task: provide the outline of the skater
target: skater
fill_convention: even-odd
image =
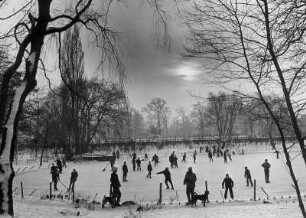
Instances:
[[[113,171],[111,175],[110,181],[112,186],[113,194],[115,198],[115,206],[121,206],[120,203],[121,194],[120,189],[121,185],[117,174],[117,167],[114,166],[113,169]]]
[[[192,167],[189,167],[187,172],[186,173],[184,180],[184,185],[186,185],[186,193],[188,201],[186,205],[193,204],[194,200],[194,195],[195,183],[197,179],[196,174],[192,171]]]
[[[227,173],[225,178],[224,179],[222,183],[222,189],[224,189],[224,184],[225,186],[224,200],[225,199],[227,199],[227,195],[228,189],[230,193],[230,197],[233,199],[234,197],[232,188],[234,187],[234,183],[232,179],[230,178],[228,173]]]
[[[118,149],[116,152],[116,158],[119,159],[120,157],[120,151]]]
[[[245,172],[244,176],[246,179],[246,181],[247,185],[245,186],[249,186],[249,182],[253,188],[253,183],[251,177],[250,171],[246,166],[245,168]]]
[[[279,158],[279,153],[281,153],[277,150],[275,150],[276,156],[278,160]]]
[[[193,154],[194,163],[196,163],[196,158],[197,154],[196,149]]]
[[[70,182],[68,190],[69,192],[70,190],[74,191],[74,186],[78,176],[78,171],[77,173],[76,169],[72,169],[74,170],[71,172]]]
[[[172,190],[174,190],[173,184],[171,178],[171,174],[168,167],[166,167],[165,170],[162,171],[155,174],[164,174],[165,178],[165,183],[167,187],[166,189],[169,189],[168,182],[171,184]]]
[[[138,158],[136,161],[137,165],[137,171],[141,171],[141,161],[139,157]]]
[[[186,164],[186,152],[184,152],[182,162],[185,162]]]
[[[129,180],[125,179],[127,178],[128,171],[128,168],[126,164],[126,161],[124,161],[124,163],[122,167],[123,175],[123,182],[127,182]]]
[[[57,167],[60,174],[62,173],[62,163],[60,159],[58,158],[57,157],[56,164],[57,162]]]
[[[59,172],[57,166],[56,167],[53,163],[51,167],[51,172],[50,172],[52,176],[52,181],[54,185],[54,190],[57,191],[58,189],[57,190],[57,185],[59,178]]]
[[[64,156],[62,159],[62,163],[63,167],[67,168],[66,164],[66,160]]]
[[[210,162],[213,162],[213,155],[210,149],[209,148],[208,155]]]
[[[174,167],[177,168],[178,168],[178,164],[177,161],[178,159],[176,155],[174,155],[173,162]]]
[[[145,153],[145,158],[144,159],[146,162],[149,158],[148,159],[148,155],[149,154]]]
[[[266,183],[270,183],[269,178],[269,170],[271,166],[270,162],[269,164],[267,159],[265,159],[265,161],[262,165],[263,169],[264,167],[265,181]]]
[[[224,163],[227,164],[227,152],[225,151],[223,156],[224,158]]]
[[[150,160],[147,167],[148,172],[147,177],[147,178],[151,178],[152,167],[151,162]]]
[[[133,171],[136,171],[136,157],[135,160],[133,156],[132,163],[133,167]]]

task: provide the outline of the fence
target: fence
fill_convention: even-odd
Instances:
[[[68,193],[66,184],[58,183],[59,191],[57,192],[53,192],[52,187],[52,183],[46,184],[47,189],[39,189],[20,182],[19,186],[13,187],[13,194],[14,198],[19,198],[23,199],[32,198],[39,198],[43,200],[53,200],[70,202],[74,202],[78,199],[79,202],[88,203],[96,199],[97,203],[102,201],[104,195],[109,196],[109,193],[96,192],[96,193],[83,190]],[[186,201],[185,187],[181,187],[172,191],[165,191],[164,185],[161,183],[156,183],[156,192],[148,194],[143,192],[139,192],[125,188],[124,192],[122,192],[122,202],[131,200],[139,204],[149,204],[178,203],[180,204]],[[252,201],[278,199],[291,199],[296,197],[294,190],[288,190],[288,185],[278,186],[277,189],[267,189],[262,187],[263,184],[260,184],[254,179],[254,186],[247,189],[247,191],[241,191],[239,185],[234,190],[234,201]],[[209,202],[224,202],[224,190],[215,184],[209,184],[207,180],[205,183],[197,183],[195,191],[199,194],[203,194],[206,189],[211,193],[208,196]],[[300,190],[303,194],[303,198],[306,198],[306,190]],[[142,188],[150,187],[147,185],[142,185]],[[101,185],[96,188],[101,190]],[[107,189],[108,185],[103,186]]]

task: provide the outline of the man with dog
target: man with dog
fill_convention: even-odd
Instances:
[[[234,183],[232,179],[230,178],[228,173],[227,173],[225,178],[224,179],[222,183],[222,188],[223,190],[225,184],[225,188],[224,199],[227,199],[227,193],[229,189],[230,195],[230,196],[233,200],[234,197],[232,188],[234,187]]]
[[[113,197],[114,195],[116,199],[115,202],[115,206],[121,206],[120,203],[121,194],[120,189],[121,185],[117,174],[117,167],[114,166],[113,168],[113,172],[112,172],[110,180],[113,190]]]
[[[185,175],[184,182],[183,182],[186,187],[186,193],[188,201],[186,204],[186,205],[193,204],[194,200],[194,195],[195,183],[197,179],[196,174],[192,171],[192,167],[189,167],[188,170]]]

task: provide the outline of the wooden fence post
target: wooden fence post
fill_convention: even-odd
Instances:
[[[50,182],[49,187],[49,198],[51,201],[52,195],[52,182]]]
[[[254,201],[256,201],[256,179],[254,179]]]
[[[159,196],[159,204],[163,203],[162,202],[162,183],[160,183]]]
[[[24,198],[23,185],[22,181],[20,182],[21,190],[21,198],[23,199]]]
[[[209,182],[205,181],[205,190],[208,191],[208,183]],[[207,194],[207,202],[209,202],[209,199]]]

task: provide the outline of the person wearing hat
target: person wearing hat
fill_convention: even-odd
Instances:
[[[166,167],[165,170],[162,171],[155,174],[164,174],[165,178],[165,183],[167,187],[167,189],[169,189],[168,182],[171,184],[172,188],[173,191],[174,189],[173,184],[171,178],[171,174],[168,167]]]
[[[233,199],[234,197],[232,188],[234,187],[234,183],[232,179],[230,178],[228,173],[226,173],[226,177],[224,179],[222,183],[222,189],[224,189],[224,184],[225,186],[224,200],[225,199],[227,199],[227,195],[228,189],[230,193],[230,197]]]
[[[271,166],[270,162],[269,164],[267,159],[265,159],[265,161],[262,165],[262,166],[264,169],[265,179],[266,183],[270,183],[269,178],[269,170]]]
[[[111,175],[110,181],[112,186],[113,194],[115,197],[115,206],[121,206],[120,203],[121,194],[120,189],[121,185],[117,174],[117,167],[114,166],[113,169],[113,171]]]
[[[194,195],[195,183],[197,179],[196,174],[192,171],[192,167],[189,167],[188,170],[185,175],[184,182],[183,182],[186,187],[186,192],[187,198],[188,200],[187,205],[192,204],[194,200]]]

